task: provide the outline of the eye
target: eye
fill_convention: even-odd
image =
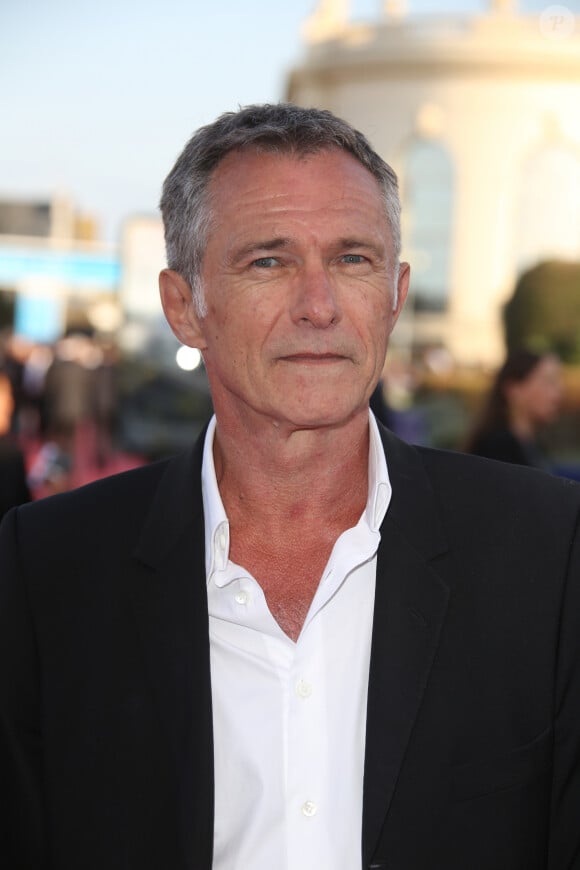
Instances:
[[[257,267],[266,269],[271,268],[279,264],[279,262],[276,258],[272,257],[262,257],[264,258],[259,258],[253,261],[252,265]]]
[[[347,254],[342,257],[342,261],[348,264],[352,264],[357,265],[365,262],[366,258],[364,256],[357,254]]]

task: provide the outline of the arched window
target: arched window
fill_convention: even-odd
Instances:
[[[421,138],[413,141],[406,150],[403,161],[403,196],[405,239],[405,247],[409,251],[412,267],[411,285],[414,296],[416,311],[441,311],[446,308],[449,288],[453,194],[453,166],[447,151],[442,145],[430,139]]]
[[[515,228],[516,264],[520,271],[547,259],[580,259],[580,155],[566,145],[551,145],[535,151],[523,164],[520,180]]]

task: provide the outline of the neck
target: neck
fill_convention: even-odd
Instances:
[[[535,427],[529,417],[516,411],[510,415],[510,427],[513,433],[521,440],[531,440],[535,435]]]
[[[335,427],[308,429],[287,428],[271,424],[260,431],[246,432],[241,438],[239,427],[231,428],[218,417],[214,445],[214,459],[218,484],[226,512],[231,520],[237,517],[247,522],[250,518],[264,527],[271,528],[291,517],[298,523],[325,517],[327,522],[335,518],[339,525],[361,512],[366,502],[368,485],[368,413],[366,409],[346,424]]]
[[[262,588],[271,612],[285,633],[295,641],[298,637],[334,544],[341,533],[357,523],[366,503],[368,487],[368,411],[344,425],[337,428],[284,431],[282,426],[271,427],[272,431],[241,438],[239,428],[233,431],[218,420],[214,442],[214,459],[219,489],[230,525],[230,558],[250,571]]]

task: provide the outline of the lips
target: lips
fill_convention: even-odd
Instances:
[[[296,353],[280,357],[281,361],[303,363],[329,363],[343,361],[345,356],[335,353],[321,353],[304,352],[300,353]]]

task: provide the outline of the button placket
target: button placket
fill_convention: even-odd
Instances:
[[[324,718],[324,668],[320,653],[322,642],[320,621],[315,616],[305,628],[296,647],[292,668],[289,674],[288,745],[287,773],[289,805],[288,844],[289,866],[312,866],[308,857],[320,850],[320,841],[324,836],[324,824],[321,824],[324,798],[323,784],[326,764],[325,753],[321,751],[320,741]]]

